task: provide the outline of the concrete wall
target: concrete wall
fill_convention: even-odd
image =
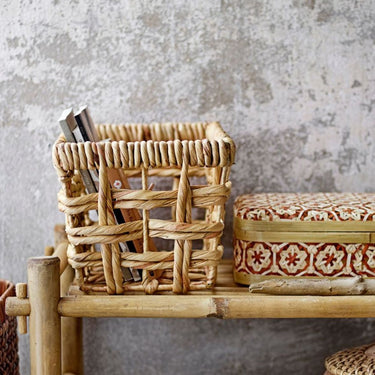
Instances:
[[[18,282],[26,280],[26,261],[28,257],[41,254],[45,245],[52,243],[53,224],[64,219],[57,209],[56,196],[59,187],[51,162],[51,147],[59,131],[56,119],[66,106],[88,103],[97,122],[219,120],[238,145],[237,163],[232,172],[233,196],[250,191],[374,191],[375,154],[373,109],[375,105],[374,67],[375,1],[330,0],[176,1],[115,1],[61,0],[22,1],[13,0],[2,3],[0,15],[0,149],[0,208],[0,275]],[[90,320],[85,321],[85,363],[88,374],[158,373],[199,374],[223,373],[228,374],[317,374],[322,372],[324,357],[338,349],[372,341],[374,320],[254,320],[232,321],[202,320]],[[22,373],[28,373],[28,350],[26,337],[20,340]],[[227,207],[226,252],[230,255],[232,198]]]

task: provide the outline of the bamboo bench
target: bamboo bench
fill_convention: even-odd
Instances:
[[[7,298],[6,311],[9,316],[18,316],[19,333],[26,333],[27,329],[26,318],[29,317],[31,375],[83,375],[82,338],[82,317],[195,318],[216,318],[225,319],[248,318],[364,318],[375,317],[375,296],[277,296],[257,294],[250,294],[247,287],[236,285],[232,279],[232,260],[223,260],[218,269],[218,279],[214,290],[194,291],[186,295],[174,295],[168,292],[151,295],[146,295],[135,292],[120,296],[111,296],[103,294],[86,295],[72,282],[74,272],[68,264],[66,252],[67,242],[58,237],[54,248],[46,248],[46,256],[28,259],[28,284],[17,284],[17,297]]]

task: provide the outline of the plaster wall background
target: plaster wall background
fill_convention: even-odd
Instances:
[[[230,256],[232,203],[236,195],[251,191],[373,191],[375,180],[374,79],[375,1],[338,0],[166,1],[11,0],[2,2],[0,14],[0,178],[0,276],[17,282],[26,281],[26,258],[41,254],[45,245],[52,244],[54,224],[64,219],[57,209],[56,196],[59,186],[51,161],[51,147],[59,132],[57,119],[64,107],[88,103],[96,122],[134,122],[219,120],[238,145],[237,162],[232,171],[233,193],[228,205],[225,237],[226,255]],[[85,366],[88,374],[137,374],[143,372],[154,374],[222,374],[315,374],[322,373],[324,356],[344,347],[370,342],[373,338],[374,320],[258,320],[228,321],[206,320],[106,320],[86,319],[85,324]],[[28,347],[26,337],[20,339],[21,368],[24,374],[28,373]]]

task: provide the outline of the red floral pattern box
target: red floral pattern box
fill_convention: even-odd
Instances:
[[[375,277],[375,194],[361,193],[314,193],[308,194],[284,193],[243,194],[237,198],[234,205],[234,277],[236,282],[246,285],[270,277],[333,277],[362,275],[368,277]]]

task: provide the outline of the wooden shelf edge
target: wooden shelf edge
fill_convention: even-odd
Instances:
[[[70,289],[70,295],[61,299],[58,308],[60,315],[68,317],[112,317],[157,318],[201,318],[214,317],[224,319],[255,318],[375,318],[375,295],[349,296],[289,296],[258,294],[250,294],[247,286],[242,286],[234,283],[232,273],[232,259],[224,259],[219,266],[217,284],[213,290],[194,291],[187,295],[160,294],[156,295],[132,294],[117,296],[102,294],[85,295],[74,283]]]

